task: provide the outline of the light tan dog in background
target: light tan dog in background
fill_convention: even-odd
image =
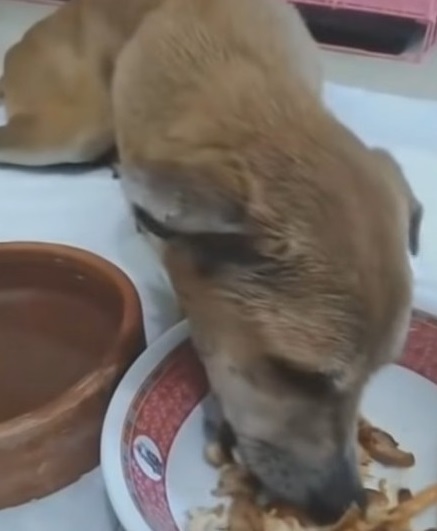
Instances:
[[[6,53],[3,76],[0,82],[0,98],[3,98],[9,120],[6,126],[0,126],[0,163],[36,166],[63,163],[76,163],[93,162],[114,147],[114,137],[110,96],[110,87],[116,59],[122,47],[131,36],[144,15],[158,5],[162,0],[70,0],[52,14],[35,25]]]
[[[140,224],[163,239],[165,262],[192,327],[192,333],[225,420],[230,427],[244,462],[274,494],[303,507],[321,523],[336,521],[352,502],[365,503],[355,455],[356,421],[361,394],[368,379],[381,366],[399,357],[411,317],[411,280],[407,246],[416,252],[422,210],[395,161],[385,151],[369,149],[326,110],[320,100],[320,73],[316,48],[294,9],[276,0],[169,0],[147,17],[119,56],[113,87],[114,121],[122,171],[122,181]]]

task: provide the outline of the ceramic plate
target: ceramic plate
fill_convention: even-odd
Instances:
[[[195,355],[188,338],[189,330],[186,323],[181,323],[167,333],[141,356],[126,375],[114,396],[104,426],[102,444],[102,465],[109,496],[117,514],[126,531],[177,531],[185,529],[187,511],[200,506],[216,506],[218,501],[209,494],[217,482],[216,472],[203,461],[202,407],[208,396],[208,387],[203,370]],[[425,313],[417,313],[413,321],[405,354],[400,366],[391,366],[381,371],[372,381],[367,390],[362,408],[365,415],[375,424],[387,430],[400,442],[401,446],[414,452],[418,464],[411,470],[389,472],[375,467],[372,473],[376,479],[384,477],[394,486],[405,486],[414,491],[437,481],[437,320]],[[437,527],[437,513],[434,509],[418,518],[414,527],[419,531]]]

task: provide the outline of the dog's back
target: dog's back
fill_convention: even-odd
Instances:
[[[208,136],[217,135],[222,143],[229,129],[225,132],[220,130],[220,117],[226,118],[233,113],[240,129],[234,133],[240,135],[248,118],[245,114],[252,105],[261,114],[264,108],[259,104],[263,97],[271,97],[272,91],[279,88],[278,83],[297,82],[300,76],[301,86],[318,95],[321,89],[321,71],[316,47],[293,9],[275,0],[256,0],[231,3],[227,0],[222,3],[187,0],[170,0],[148,16],[133,43],[123,55],[118,68],[119,93],[123,84],[129,84],[129,92],[132,104],[141,113],[137,118],[141,134],[147,136],[147,142],[141,142],[141,149],[149,152],[159,159],[158,142],[164,151],[166,141],[160,131],[171,126],[180,141],[184,145],[201,140],[206,143],[201,126],[206,126]],[[265,105],[268,115],[250,115],[246,130],[262,127],[264,119],[269,119],[272,109]],[[167,143],[168,149],[175,149],[177,140]],[[211,116],[217,117],[216,124],[212,124]],[[227,143],[235,145],[230,137]],[[269,74],[272,82],[269,86]]]

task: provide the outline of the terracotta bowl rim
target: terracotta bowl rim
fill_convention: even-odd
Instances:
[[[110,363],[103,367],[103,362],[116,361],[123,351],[124,347],[132,332],[143,326],[143,317],[140,299],[137,291],[133,283],[124,271],[108,260],[90,251],[69,245],[54,243],[19,241],[21,242],[0,242],[0,255],[7,253],[22,253],[35,254],[40,256],[62,258],[69,260],[83,266],[84,269],[97,271],[110,282],[120,294],[122,299],[122,314],[118,333],[112,345],[102,358],[102,363],[94,370],[67,389],[56,398],[28,413],[23,414],[0,423],[0,439],[11,438],[24,432],[44,431],[45,426],[52,423],[56,419],[71,415],[76,405],[82,403],[98,389],[102,388],[116,371],[116,363]]]

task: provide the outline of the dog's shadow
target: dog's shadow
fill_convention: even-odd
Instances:
[[[17,171],[24,172],[28,175],[34,175],[35,177],[42,176],[48,177],[61,175],[66,178],[74,178],[86,176],[89,173],[104,169],[109,170],[113,179],[119,179],[119,173],[116,153],[114,149],[94,162],[77,164],[69,163],[43,166],[38,167],[34,166],[27,166],[4,163],[0,161],[0,170]]]

